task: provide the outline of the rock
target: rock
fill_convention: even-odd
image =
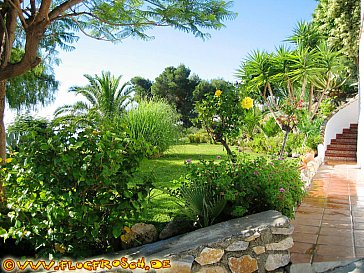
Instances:
[[[245,241],[250,242],[255,240],[260,237],[260,233],[259,232],[255,232],[253,235],[245,239]]]
[[[160,233],[159,235],[159,239],[163,240],[171,237],[189,232],[193,230],[194,230],[193,221],[183,218],[175,218],[167,224]]]
[[[277,243],[275,243],[267,244],[266,247],[267,250],[286,250],[294,246],[293,238],[291,237],[287,237],[287,238]]]
[[[263,246],[255,246],[257,247],[253,247],[253,250],[257,256],[258,255],[265,253],[265,247]]]
[[[228,272],[224,267],[218,266],[214,266],[210,267],[204,267],[200,269],[197,273],[228,273]]]
[[[228,259],[229,267],[232,273],[251,273],[257,270],[258,270],[258,265],[257,260],[253,258],[250,255],[246,255],[239,258],[232,257]]]
[[[190,273],[191,271],[193,260],[191,262],[185,261],[171,261],[171,268],[167,269],[156,270],[156,272],[158,272],[160,271],[164,273]]]
[[[293,234],[294,228],[295,227],[291,226],[287,228],[273,228],[271,229],[272,233],[272,234],[277,235],[291,235]]]
[[[225,249],[228,251],[243,251],[247,249],[249,245],[249,242],[242,241],[238,241],[233,243],[227,248]]]
[[[268,271],[272,271],[279,268],[287,265],[290,261],[290,255],[288,254],[269,254],[267,260],[266,259],[265,269]]]
[[[136,240],[140,242],[142,244],[146,244],[151,243],[158,240],[158,232],[155,226],[151,224],[139,223],[138,223],[133,226],[132,226],[131,230],[136,236]]]
[[[197,262],[201,265],[206,265],[215,263],[219,262],[224,254],[224,250],[223,249],[209,248],[205,248],[201,251],[200,255],[194,260]]]

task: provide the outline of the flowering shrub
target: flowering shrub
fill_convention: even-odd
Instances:
[[[224,90],[216,90],[215,94],[207,94],[204,100],[197,103],[195,108],[198,114],[197,120],[199,121],[211,136],[215,142],[220,142],[224,147],[229,155],[232,156],[232,152],[228,144],[229,140],[236,139],[240,133],[240,129],[243,124],[243,118],[246,112],[249,109],[253,107],[253,100],[250,98],[241,98],[237,89],[231,84]]]
[[[200,204],[202,209],[204,200],[209,200],[212,206],[218,206],[210,200],[216,200],[219,201],[221,196],[225,198],[226,204],[220,216],[221,219],[227,219],[260,212],[273,209],[281,212],[285,215],[292,218],[294,215],[294,208],[302,200],[304,193],[303,186],[298,169],[298,162],[291,160],[269,160],[264,157],[261,157],[251,160],[244,158],[238,158],[237,162],[226,161],[222,161],[218,164],[212,161],[202,161],[198,164],[186,164],[188,172],[185,177],[181,177],[179,181],[182,185],[174,194],[182,198],[186,207],[190,206],[192,202],[181,194],[186,188],[196,188],[207,187],[212,189],[208,192],[212,196],[204,196],[194,201]],[[202,219],[203,210],[194,215],[197,221]],[[218,216],[213,215],[214,219]]]
[[[242,104],[242,108],[247,109],[249,109],[253,108],[254,104],[253,101],[254,100],[249,97],[245,97],[242,101],[241,106]]]

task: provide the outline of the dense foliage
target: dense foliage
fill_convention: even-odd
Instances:
[[[0,170],[6,191],[6,203],[0,209],[0,237],[15,239],[19,242],[25,240],[31,243],[33,250],[40,256],[54,255],[85,256],[116,250],[120,241],[119,237],[124,226],[135,222],[146,203],[146,198],[149,192],[149,185],[137,185],[129,183],[140,161],[149,152],[146,144],[130,137],[127,130],[104,125],[93,126],[86,123],[76,125],[72,123],[56,121],[50,122],[26,118],[20,120],[9,129],[13,133],[12,150],[7,161],[7,167]]]
[[[123,117],[123,121],[126,125],[132,137],[140,141],[148,143],[153,147],[154,155],[160,154],[164,152],[172,145],[177,144],[179,136],[179,129],[177,124],[179,117],[173,107],[167,103],[162,101],[140,101],[137,107],[128,111]]]
[[[205,226],[212,223],[217,219],[227,219],[272,209],[277,210],[290,217],[294,217],[294,208],[302,199],[304,194],[303,183],[300,178],[299,172],[297,168],[297,162],[290,160],[268,160],[264,157],[260,157],[252,160],[243,157],[233,164],[231,161],[222,161],[218,164],[212,161],[202,161],[198,164],[187,163],[187,176],[181,177],[178,182],[183,184],[176,190],[175,195],[181,199],[184,205],[183,212],[201,225]]]
[[[191,120],[195,115],[194,110],[193,92],[200,80],[197,76],[191,75],[191,70],[182,64],[177,67],[167,67],[155,80],[151,87],[151,91],[154,97],[165,100],[175,108],[180,116],[181,121],[185,127],[190,127],[192,124]]]
[[[342,51],[343,53],[351,63],[349,67],[351,72],[357,77],[359,50],[359,41],[361,17],[360,4],[360,0],[353,0],[349,1],[341,0],[320,0],[313,16],[313,21],[315,25],[317,25],[318,32],[327,39],[329,46],[338,51]]]

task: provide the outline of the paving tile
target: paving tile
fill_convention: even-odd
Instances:
[[[292,236],[295,243],[296,242],[309,243],[314,244],[316,243],[318,236],[318,235],[294,232]]]
[[[331,220],[323,219],[322,222],[321,226],[324,227],[332,227],[340,229],[351,229],[352,227],[351,221],[347,220],[346,221],[340,220]]]
[[[353,217],[355,217],[357,219],[363,219],[364,222],[364,211],[362,210],[353,210],[352,213]]]
[[[319,227],[321,224],[321,219],[312,219],[308,217],[297,217],[293,220],[292,221],[293,225],[297,226],[300,225],[306,225],[315,226]]]
[[[364,257],[364,247],[355,247],[355,251],[356,255],[357,258],[361,258]]]
[[[354,229],[357,230],[364,230],[364,223],[359,222],[355,222],[354,220]]]
[[[357,216],[353,218],[353,222],[358,222],[363,223],[364,221],[364,217],[359,216],[361,217]]]
[[[312,255],[314,252],[315,248],[315,244],[305,243],[299,242],[295,242],[292,248],[290,248],[290,252],[292,253],[296,253],[307,254]]]
[[[325,207],[325,208],[330,209],[343,209],[347,210],[350,209],[351,205],[350,207],[350,204],[345,204],[331,203],[327,203]]]
[[[316,226],[299,225],[295,225],[294,228],[294,232],[299,233],[303,233],[312,234],[316,235],[319,234],[320,227]]]
[[[301,211],[297,211],[295,215],[296,219],[303,220],[310,220],[314,219],[319,220],[321,221],[322,217],[322,213],[310,212]]]
[[[353,258],[355,257],[354,250],[352,247],[347,247],[339,245],[333,244],[329,245],[317,245],[316,251],[317,255],[327,256],[334,257],[349,258]]]
[[[316,263],[319,262],[329,262],[340,261],[350,259],[355,257],[348,256],[350,257],[342,256],[329,256],[319,255],[315,255],[313,258],[312,262]]]
[[[335,245],[343,247],[344,246],[353,248],[353,239],[352,234],[348,233],[350,234],[345,235],[341,234],[340,236],[336,235],[320,235],[319,234],[317,243],[320,245],[329,245],[327,246]]]
[[[351,259],[358,257],[364,257],[364,174],[357,169],[356,163],[344,162],[330,162],[321,166],[313,181],[308,193],[300,206],[296,211],[296,219],[292,221],[295,227],[293,237],[295,245],[291,248],[292,262],[296,263],[324,262],[337,261]]]
[[[344,215],[350,217],[351,217],[352,212],[350,211],[352,210],[346,209],[335,209],[327,208],[324,210],[324,214],[329,215],[336,215],[334,214]]]
[[[364,230],[354,230],[354,238],[355,246],[358,247],[364,247]]]
[[[291,262],[294,264],[309,263],[311,262],[311,258],[312,256],[307,254],[295,253],[291,253]]]
[[[337,227],[322,226],[320,230],[320,235],[332,236],[336,236],[340,237],[351,236],[352,238],[353,234],[351,228],[347,229],[340,229]]]
[[[302,213],[312,213],[323,214],[324,210],[325,209],[321,207],[307,206],[302,206],[298,207],[296,211]]]

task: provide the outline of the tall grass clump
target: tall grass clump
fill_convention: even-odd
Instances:
[[[135,138],[142,141],[145,141],[153,145],[156,155],[163,153],[172,145],[177,143],[179,136],[178,119],[179,121],[178,115],[174,108],[164,101],[141,101],[136,108],[130,110],[124,115],[124,120],[131,133],[131,137]]]

